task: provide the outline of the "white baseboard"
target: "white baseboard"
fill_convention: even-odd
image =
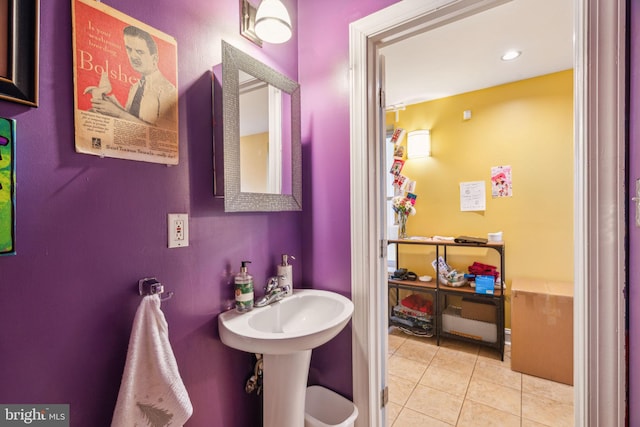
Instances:
[[[505,328],[505,345],[511,345],[511,332],[510,328]]]

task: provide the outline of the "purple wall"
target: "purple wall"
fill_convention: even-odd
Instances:
[[[179,367],[195,409],[187,426],[259,426],[260,398],[244,394],[244,382],[250,370],[251,356],[225,347],[217,337],[217,316],[233,297],[227,274],[236,270],[241,259],[248,259],[259,286],[273,271],[281,252],[295,255],[294,280],[298,286],[322,288],[350,294],[349,172],[349,23],[399,0],[334,0],[301,2],[296,12],[296,0],[284,0],[301,30],[288,44],[258,48],[238,35],[238,5],[235,0],[147,1],[107,0],[103,2],[178,39],[180,108],[180,165],[172,167],[76,154],[73,145],[71,26],[71,9],[69,0],[41,1],[40,108],[33,109],[0,100],[0,116],[17,119],[17,256],[0,257],[0,403],[70,403],[73,426],[109,426],[116,399],[133,318],[141,297],[136,295],[137,279],[154,275],[176,294],[163,305]],[[224,39],[302,83],[303,213],[224,214],[222,200],[212,198],[211,143],[211,88],[209,69],[220,62],[220,39]],[[348,329],[331,342],[313,352],[310,380],[351,396],[351,335]],[[189,212],[192,239],[188,248],[166,249],[166,213]],[[639,230],[632,227],[632,281],[640,284]],[[637,121],[631,120],[632,177],[640,176]],[[636,50],[632,52],[632,95],[636,94],[640,59]],[[639,359],[640,343],[631,337],[631,360]],[[632,371],[631,392],[638,395],[640,377]],[[640,306],[640,292],[631,287],[631,306]],[[631,329],[640,329],[640,317],[631,310]],[[640,12],[634,0],[633,23],[637,29]],[[632,406],[632,420],[640,420],[640,408]],[[632,118],[638,107],[632,103]]]
[[[397,0],[301,2],[299,12],[295,0],[283,0],[303,30],[285,45],[258,47],[238,35],[239,7],[236,0],[149,1],[105,0],[106,4],[175,37],[178,43],[180,128],[180,165],[173,167],[77,154],[74,149],[71,31],[71,8],[69,0],[41,1],[40,106],[34,109],[0,100],[0,116],[17,119],[17,256],[0,257],[0,403],[69,403],[73,426],[109,426],[122,374],[133,317],[141,298],[136,293],[137,280],[155,275],[175,296],[163,305],[176,358],[195,410],[187,426],[259,426],[261,398],[244,394],[244,382],[251,369],[251,355],[224,347],[217,335],[217,314],[224,310],[233,296],[228,275],[249,258],[258,286],[272,274],[282,252],[295,255],[294,280],[298,287],[317,287],[350,294],[349,179],[348,24]],[[221,62],[220,39],[224,39],[302,84],[304,193],[303,212],[224,214],[222,200],[212,198],[211,67]],[[313,354],[310,380],[351,395],[351,337],[349,329]],[[166,249],[166,215],[170,212],[187,212],[190,217],[190,247]]]
[[[221,61],[220,43],[223,38],[297,80],[297,38],[283,46],[257,47],[239,35],[239,2],[232,0],[151,1],[107,0],[103,2],[177,38],[179,71],[180,164],[173,167],[77,154],[74,150],[71,30],[71,2],[67,0],[41,0],[40,108],[30,108],[0,100],[0,116],[17,119],[17,256],[0,257],[0,403],[70,403],[72,426],[109,426],[121,379],[134,312],[141,300],[136,291],[137,279],[155,275],[176,296],[163,305],[176,358],[195,410],[188,426],[259,426],[260,398],[244,394],[244,382],[251,368],[251,355],[225,347],[217,337],[217,317],[233,294],[226,277],[228,270],[237,270],[242,259],[253,260],[251,268],[259,286],[274,272],[281,252],[297,256],[294,278],[299,284],[302,276],[302,213],[265,213],[224,214],[222,200],[212,198],[212,145],[210,68]],[[166,215],[170,212],[189,212],[191,239],[189,248],[167,249]],[[284,1],[296,17],[295,0]]]
[[[638,365],[640,358],[640,335],[636,332],[640,330],[640,228],[634,225],[638,208],[631,203],[629,213],[629,319],[629,382],[630,402],[637,402],[640,398],[640,372]],[[630,182],[629,189],[629,198],[635,197],[636,186],[635,181],[640,178],[640,123],[638,119],[640,111],[640,59],[640,2],[635,0],[630,2],[631,25],[630,50],[630,121],[629,141],[630,147],[629,160],[630,158],[629,171]],[[629,404],[629,426],[635,426],[640,425],[640,405]]]
[[[296,4],[295,0],[284,0],[302,30],[286,45],[258,48],[238,35],[238,6],[235,0],[195,0],[180,3],[170,0],[145,1],[109,0],[103,2],[174,36],[178,41],[180,108],[180,165],[172,167],[76,154],[73,145],[71,26],[71,9],[69,0],[41,1],[40,107],[35,109],[0,100],[0,116],[17,119],[17,256],[0,257],[0,403],[70,403],[73,426],[109,426],[116,399],[133,318],[141,297],[136,295],[137,279],[154,275],[176,294],[173,299],[163,304],[176,357],[195,410],[187,426],[254,426],[260,423],[260,398],[244,394],[244,382],[251,368],[251,356],[225,347],[217,338],[217,316],[233,298],[227,275],[248,258],[259,286],[272,273],[281,253],[295,254],[294,279],[298,286],[322,288],[349,295],[350,289],[349,170],[349,23],[399,0],[329,0]],[[211,89],[209,69],[220,62],[220,39],[224,39],[302,83],[303,213],[224,214],[222,200],[213,198],[211,162]],[[351,396],[351,336],[349,328],[331,342],[313,352],[310,380]],[[166,249],[166,213],[189,212],[192,239],[188,248]],[[631,96],[638,100],[638,56],[640,9],[634,0],[632,23]],[[631,282],[640,284],[640,230],[631,226]],[[639,122],[631,119],[631,178],[640,177]],[[640,376],[632,369],[630,385],[632,397],[640,393]],[[631,336],[631,361],[640,359],[640,341]],[[640,291],[630,287],[631,308],[640,306]],[[631,309],[630,330],[640,329],[640,315]],[[631,405],[631,425],[640,421],[640,407]],[[637,106],[632,100],[631,117],[636,117]]]
[[[399,0],[325,0],[321,1],[299,1],[298,17],[301,30],[299,34],[299,80],[301,84],[302,109],[303,171],[304,192],[303,196],[305,213],[304,222],[303,250],[305,263],[303,278],[306,283],[313,283],[315,287],[327,289],[346,294],[350,293],[350,186],[349,59],[349,24]],[[313,352],[309,382],[327,386],[352,398],[351,353],[343,350],[351,347],[351,330],[346,330],[332,341]]]

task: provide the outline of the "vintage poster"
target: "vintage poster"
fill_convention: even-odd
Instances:
[[[175,39],[100,2],[93,0],[73,0],[73,42],[75,121],[75,144],[77,152],[100,156],[174,165],[178,164],[177,45]]]
[[[15,254],[15,145],[15,121],[10,119],[0,118],[0,255],[11,254]]]
[[[491,168],[492,198],[504,197],[512,197],[512,185],[511,166],[496,166]]]

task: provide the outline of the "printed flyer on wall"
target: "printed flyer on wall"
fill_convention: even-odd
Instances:
[[[512,197],[512,170],[511,166],[496,166],[491,168],[492,198],[502,197]]]
[[[75,144],[77,152],[100,156],[174,165],[178,163],[178,146],[177,43],[174,38],[95,0],[73,0],[73,42],[75,121]]]
[[[485,181],[475,181],[473,182],[460,182],[460,211],[486,211]]]

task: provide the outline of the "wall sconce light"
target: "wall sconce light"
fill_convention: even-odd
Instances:
[[[277,44],[283,43],[289,40],[292,34],[292,30],[291,21],[287,10],[280,0],[262,0],[257,9],[247,0],[240,0],[241,4],[241,34],[261,47],[263,41],[268,43]]]
[[[431,156],[431,145],[430,130],[417,130],[408,133],[407,142],[407,158],[410,159],[422,158]]]

